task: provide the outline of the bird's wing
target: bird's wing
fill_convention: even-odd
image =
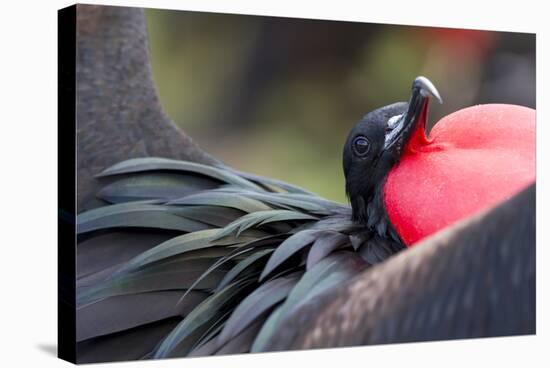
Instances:
[[[370,265],[389,257],[394,252],[383,243],[377,248],[375,238],[351,223],[349,207],[322,198],[296,186],[269,178],[243,173],[222,165],[214,166],[162,158],[147,157],[127,160],[111,166],[98,175],[101,188],[96,195],[103,205],[77,215],[78,244],[77,253],[78,274],[77,285],[77,336],[80,362],[104,361],[114,359],[115,347],[124,338],[138,344],[132,357],[126,350],[121,358],[162,357],[254,351],[262,350],[283,319],[299,305],[325,290],[357,275]],[[141,334],[163,335],[157,338],[140,338]],[[178,321],[166,332],[169,321]]]
[[[456,224],[424,240],[412,249],[366,271],[339,289],[324,293],[304,304],[283,322],[270,341],[265,346],[266,350],[283,350],[467,338],[529,334],[535,333],[535,183],[514,197],[490,210]]]

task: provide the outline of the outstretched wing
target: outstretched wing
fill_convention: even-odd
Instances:
[[[272,179],[240,172],[225,166],[212,166],[161,158],[140,158],[120,162],[99,174],[97,179],[106,183],[96,195],[104,205],[78,215],[77,337],[80,363],[148,357],[164,357],[260,351],[282,321],[300,306],[320,293],[355,276],[372,264],[379,262],[399,250],[399,246],[385,243],[350,222],[350,208],[322,198],[293,185]]]

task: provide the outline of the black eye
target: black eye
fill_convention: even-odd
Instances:
[[[368,139],[363,136],[357,136],[353,141],[353,149],[355,154],[361,157],[365,156],[368,153],[370,149],[370,143]]]

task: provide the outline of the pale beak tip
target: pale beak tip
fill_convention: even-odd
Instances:
[[[444,103],[439,93],[431,81],[427,78],[423,76],[418,76],[414,81],[412,87],[413,89],[418,88],[420,89],[420,93],[425,97],[427,97],[430,95],[436,98],[439,102],[440,104]]]

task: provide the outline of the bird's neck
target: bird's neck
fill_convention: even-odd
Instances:
[[[386,177],[381,184],[376,186],[371,190],[363,194],[360,194],[350,199],[352,206],[352,220],[381,237],[390,240],[403,247],[403,242],[388,217],[384,203],[383,192],[384,185]]]

